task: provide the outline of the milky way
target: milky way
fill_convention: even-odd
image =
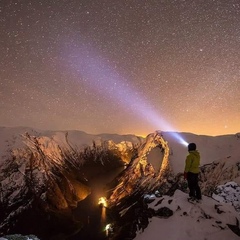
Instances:
[[[92,133],[131,133],[144,135],[157,129],[164,130],[173,130],[200,134],[215,135],[240,132],[240,0],[210,0],[206,1],[192,0],[150,0],[146,1],[92,0],[54,0],[44,1],[34,0],[2,0],[0,6],[0,126],[26,126],[43,129],[60,130],[76,129]]]

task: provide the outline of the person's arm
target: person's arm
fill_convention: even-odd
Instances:
[[[190,157],[189,155],[188,155],[185,161],[184,177],[184,179],[187,179],[187,173],[189,172],[191,164]]]
[[[185,167],[184,172],[189,172],[191,165],[191,160],[189,155],[188,155],[185,162]]]

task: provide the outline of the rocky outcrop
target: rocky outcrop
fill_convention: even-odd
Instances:
[[[218,161],[215,161],[209,164],[204,165],[201,167],[200,178],[200,183],[203,194],[210,196],[211,196],[214,191],[218,185],[221,185],[226,183],[230,181],[234,181],[240,184],[240,159],[236,158],[233,158],[229,156],[228,158],[222,159]]]
[[[128,167],[120,176],[116,185],[109,198],[110,207],[115,215],[115,228],[117,229],[113,239],[132,239],[136,237],[135,231],[140,228],[142,232],[147,227],[152,217],[165,218],[170,218],[174,211],[180,212],[181,207],[174,210],[163,204],[165,198],[161,197],[164,194],[168,195],[168,205],[170,206],[173,200],[172,196],[181,189],[186,203],[188,190],[186,181],[183,177],[183,173],[174,174],[172,170],[171,162],[174,158],[169,158],[169,147],[168,143],[163,137],[161,133],[157,131],[146,138],[146,142],[139,148],[137,157],[131,161]],[[239,181],[240,172],[239,163],[236,154],[232,157],[228,157],[219,161],[215,161],[212,163],[201,166],[200,182],[203,194],[211,196],[217,186],[231,180]],[[232,227],[234,229],[239,229],[235,222],[227,223],[223,226],[222,222],[217,218],[209,221],[209,225],[213,221],[213,232],[215,228],[220,229],[226,229],[227,235]],[[204,209],[197,207],[193,207],[195,210],[191,213],[183,211],[181,218],[190,214],[190,218],[195,217],[194,211],[201,211],[196,220],[198,223],[202,219],[212,219],[207,212],[207,207]],[[146,206],[146,202],[153,202],[152,196],[156,196],[160,197],[156,205],[160,205],[156,210],[150,209]],[[220,204],[216,204],[216,213],[219,214],[223,211]]]
[[[236,211],[240,212],[240,187],[237,183],[233,182],[231,182],[225,183],[227,184],[217,186],[217,187],[211,197],[221,203],[228,203],[232,205],[236,210]]]
[[[32,218],[37,217],[39,222],[41,218],[45,228],[53,224],[57,227],[67,225],[75,225],[72,210],[77,207],[78,203],[86,198],[91,192],[91,187],[88,181],[100,173],[108,172],[115,167],[123,166],[122,156],[126,158],[135,152],[135,146],[125,142],[121,148],[121,143],[118,143],[118,149],[124,148],[123,156],[121,153],[109,148],[109,141],[103,142],[99,139],[98,144],[93,140],[91,145],[80,148],[76,147],[68,138],[68,133],[65,134],[65,139],[61,137],[61,141],[57,137],[41,136],[38,134],[31,135],[26,133],[14,139],[19,147],[13,148],[9,145],[9,151],[5,155],[0,168],[0,235],[10,233],[14,233],[15,226],[18,226],[20,232],[25,225],[24,220],[32,222]],[[111,141],[112,146],[116,148],[116,144]],[[19,223],[16,225],[16,221],[22,221],[22,225]],[[80,225],[78,221],[76,224],[79,229]],[[31,230],[37,234],[36,229]],[[40,234],[45,230],[40,229]],[[35,228],[39,229],[38,223]]]
[[[167,143],[162,137],[160,132],[156,131],[155,133],[148,135],[145,142],[140,147],[138,151],[138,156],[131,161],[128,167],[122,174],[119,178],[117,185],[111,195],[109,199],[109,203],[114,205],[118,203],[122,199],[128,196],[133,195],[140,193],[141,194],[153,191],[153,190],[158,189],[164,190],[164,186],[168,184],[168,179],[172,176],[172,172],[168,157],[169,157],[169,148]],[[155,155],[150,153],[155,152]]]
[[[143,216],[138,217],[138,224],[137,235],[134,239],[138,240],[149,239],[159,239],[159,235],[163,239],[183,239],[187,240],[194,239],[207,239],[211,240],[218,239],[230,239],[235,240],[239,239],[239,222],[240,218],[238,213],[234,209],[233,207],[227,204],[217,202],[211,198],[204,196],[201,203],[189,203],[187,200],[188,195],[178,190],[171,196],[156,197],[152,202],[147,205],[148,214],[143,215],[148,218],[144,222],[149,222],[147,229],[145,223],[141,224],[141,220]]]
[[[0,173],[1,200],[0,204],[2,209],[0,229],[2,233],[6,233],[11,230],[18,217],[26,212],[30,209],[33,211],[49,213],[56,213],[61,215],[61,212],[70,213],[72,208],[77,206],[78,201],[85,199],[90,193],[90,188],[76,178],[71,171],[71,166],[67,166],[67,160],[64,155],[62,149],[53,141],[49,141],[48,145],[44,145],[45,141],[41,138],[39,139],[28,134],[23,136],[25,140],[26,146],[25,148],[15,149],[12,152],[11,158],[7,161],[5,161]]]
[[[122,159],[122,160],[126,165],[130,163],[130,162],[137,152],[138,147],[140,146],[143,141],[143,139],[139,138],[139,142],[137,143],[135,143],[127,141],[123,141],[119,143],[116,144],[115,142],[111,140],[105,143],[106,145],[107,143],[107,148],[111,150]]]

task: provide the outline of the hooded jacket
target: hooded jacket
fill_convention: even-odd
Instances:
[[[192,150],[194,151],[189,151],[189,154],[186,159],[185,164],[185,168],[184,172],[186,172],[199,173],[200,169],[199,171],[200,159],[200,155],[198,151],[196,150]]]

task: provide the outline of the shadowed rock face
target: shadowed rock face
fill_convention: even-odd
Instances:
[[[160,188],[167,184],[167,179],[172,176],[172,172],[171,167],[169,161],[169,148],[167,143],[162,137],[160,132],[156,131],[157,132],[151,134],[147,136],[146,140],[139,149],[137,158],[133,159],[128,167],[122,174],[118,179],[118,183],[111,195],[109,199],[110,204],[116,205],[122,199],[131,195],[134,195],[138,193],[142,193],[141,194],[150,192],[157,188]]]
[[[91,192],[91,186],[88,181],[96,175],[101,174],[123,165],[120,154],[118,155],[106,145],[92,146],[87,146],[83,149],[79,149],[70,145],[66,136],[65,146],[60,145],[52,138],[43,136],[37,137],[27,133],[22,136],[25,145],[18,148],[11,149],[11,153],[3,164],[0,169],[0,235],[15,232],[28,234],[30,230],[40,236],[48,236],[42,239],[48,239],[49,235],[65,231],[67,229],[67,234],[81,228],[81,217],[80,215],[78,221],[74,218],[73,209],[77,207],[78,203],[86,198]],[[130,154],[133,150],[133,145],[123,147],[126,153]]]
[[[146,205],[146,201],[151,201],[151,199],[147,199],[144,197],[158,190],[159,194],[166,193],[171,188],[174,177],[172,169],[169,160],[169,150],[168,143],[163,138],[160,132],[157,131],[148,135],[145,142],[138,148],[138,156],[130,162],[129,166],[126,168],[118,178],[114,189],[109,198],[109,207],[113,217],[112,221],[115,229],[114,235],[112,239],[133,239],[136,235],[136,230],[139,228],[145,229],[149,222],[148,217],[153,216],[153,212],[149,211]],[[163,209],[163,211],[158,213],[160,215],[172,214]]]
[[[26,144],[26,148],[13,149],[11,158],[1,167],[0,178],[1,196],[0,203],[2,209],[0,219],[0,233],[14,232],[14,228],[18,228],[18,232],[26,231],[27,223],[30,225],[38,221],[47,223],[41,227],[53,224],[49,219],[63,218],[67,218],[69,222],[74,221],[71,218],[71,209],[77,206],[78,202],[86,198],[91,192],[89,187],[84,184],[81,180],[77,180],[76,175],[67,168],[66,161],[62,151],[53,140],[48,146],[43,145],[42,140],[27,134],[23,137]],[[32,231],[42,231],[36,223],[36,226],[32,226]],[[14,223],[18,220],[18,224]]]

